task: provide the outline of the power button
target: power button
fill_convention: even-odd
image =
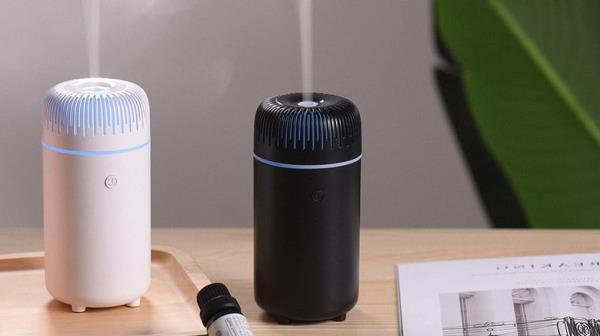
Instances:
[[[116,175],[110,175],[108,176],[107,176],[104,182],[105,186],[109,189],[113,189],[118,183],[118,179]]]
[[[322,202],[325,198],[325,192],[322,190],[316,190],[311,194],[311,198],[313,202],[318,203]]]

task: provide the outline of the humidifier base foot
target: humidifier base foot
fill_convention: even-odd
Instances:
[[[75,305],[71,305],[71,308],[72,312],[77,313],[82,313],[86,311],[86,306]]]
[[[273,317],[277,322],[278,323],[283,325],[287,325],[292,323],[292,320],[288,318],[281,316],[277,315],[273,315]]]
[[[141,298],[138,298],[126,304],[126,306],[134,308],[137,307],[139,307],[141,302]]]
[[[272,316],[275,320],[277,322],[280,324],[285,325],[296,323],[301,323],[304,321],[300,320],[293,320],[286,317],[281,316],[277,315],[272,315]],[[346,317],[346,313],[339,315],[330,319],[331,320],[336,322],[340,322],[345,321]]]
[[[338,316],[333,318],[332,321],[340,322],[345,321],[346,317],[346,313],[342,314]]]

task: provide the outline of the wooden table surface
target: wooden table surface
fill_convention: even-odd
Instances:
[[[153,229],[153,243],[175,247],[191,255],[211,280],[225,283],[240,302],[243,310],[249,320],[255,335],[399,335],[398,329],[394,267],[396,263],[467,258],[499,257],[600,251],[600,231],[491,230],[447,230],[365,229],[361,234],[360,296],[357,306],[349,313],[346,322],[330,322],[289,326],[278,325],[268,318],[257,306],[253,299],[252,280],[253,241],[251,229],[183,229]],[[42,250],[42,229],[0,229],[0,253],[9,253]]]

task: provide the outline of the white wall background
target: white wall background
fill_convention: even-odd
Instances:
[[[153,123],[153,226],[250,226],[252,222],[252,187],[251,152],[253,113],[259,102],[268,96],[300,90],[299,37],[295,2],[289,0],[102,0],[101,33],[101,75],[135,81],[145,88],[150,98]],[[431,71],[436,58],[433,51],[429,2],[422,0],[316,0],[315,5],[315,85],[318,90],[350,97],[361,109],[364,127],[363,195],[362,226],[459,227],[481,227],[487,224],[444,115],[433,84]],[[3,0],[0,4],[0,200],[1,226],[41,226],[41,168],[39,126],[41,103],[47,89],[59,81],[88,75],[84,24],[80,0]]]

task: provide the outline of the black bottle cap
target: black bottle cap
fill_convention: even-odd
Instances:
[[[236,313],[241,314],[241,309],[236,299],[230,295],[230,293],[225,285],[221,283],[214,283],[206,286],[199,291],[197,295],[197,302],[200,309],[200,316],[203,323],[207,328],[213,321],[222,316],[227,314]]]
[[[351,101],[343,97],[322,93],[312,93],[312,101],[303,101],[302,93],[292,93],[266,99],[260,104],[255,115],[254,132],[254,153],[260,158],[271,161],[292,164],[326,164],[343,162],[355,159],[361,155],[361,122],[358,109]]]

